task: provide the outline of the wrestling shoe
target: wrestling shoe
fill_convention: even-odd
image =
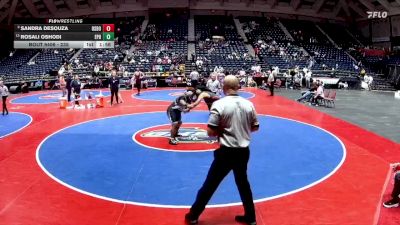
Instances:
[[[399,200],[391,199],[391,200],[384,202],[383,205],[384,207],[389,208],[399,207]]]
[[[188,225],[197,225],[198,223],[198,219],[196,219],[192,218],[191,214],[189,213],[188,212],[185,216],[185,223]]]
[[[173,145],[177,145],[178,143],[179,142],[175,139],[170,139],[169,142],[169,144]]]

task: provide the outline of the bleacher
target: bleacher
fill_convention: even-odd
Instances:
[[[358,42],[347,32],[345,27],[340,25],[326,23],[324,24],[319,24],[319,25],[327,34],[328,35],[333,39],[338,46],[345,50],[349,49],[350,48],[355,48],[362,47],[359,42]]]
[[[45,49],[40,52],[33,60],[34,64],[25,64],[13,71],[13,74],[20,76],[38,76],[36,75],[42,76],[48,74],[54,70],[58,70],[60,65],[64,62],[70,59],[75,52],[68,49]]]
[[[255,59],[249,55],[248,50],[238,34],[233,20],[231,17],[217,16],[196,16],[195,21],[196,47],[195,45],[196,57],[197,59],[201,59],[204,63],[201,68],[196,68],[200,71],[207,72],[213,71],[216,66],[222,66],[224,70],[233,73],[243,68],[247,70],[253,65],[255,64]]]
[[[0,76],[13,76],[14,74],[13,72],[17,69],[23,65],[27,64],[30,59],[39,51],[37,50],[18,50],[14,52],[12,57],[8,56],[2,60],[0,62]]]
[[[279,26],[277,19],[271,18],[240,17],[240,21],[242,24],[246,37],[252,45],[256,53],[262,62],[262,69],[267,70],[272,66],[276,66],[287,69],[297,66],[304,67],[308,65],[308,62],[305,58],[303,50],[292,42],[286,35]]]
[[[344,49],[340,49],[335,47],[321,31],[317,28],[315,24],[311,22],[299,21],[291,21],[285,20],[284,24],[288,29],[288,30],[295,39],[299,43],[307,50],[310,55],[314,57],[316,63],[314,64],[313,69],[322,69],[326,68],[338,70],[353,71],[357,71],[353,64],[357,64],[346,53]]]
[[[214,36],[221,36],[225,38],[225,40],[234,41],[239,41],[240,37],[236,30],[233,18],[229,17],[221,16],[194,16],[195,24],[195,32],[197,40],[203,40],[210,39]]]
[[[365,68],[368,74],[374,74],[387,64],[400,64],[400,56],[383,57],[379,56],[365,56],[355,49],[360,43],[354,38],[357,34],[350,35],[345,29],[352,30],[335,24],[323,24],[319,25],[340,48],[336,48],[316,26],[313,22],[286,20],[281,21],[294,39],[293,42],[283,31],[277,19],[272,18],[238,17],[248,42],[244,42],[238,33],[233,18],[226,16],[194,16],[194,27],[196,39],[194,61],[187,62],[188,42],[188,20],[183,18],[150,19],[145,31],[141,35],[141,26],[145,17],[122,18],[116,20],[116,37],[114,49],[81,49],[75,59],[70,59],[78,50],[70,51],[63,49],[53,50],[17,50],[12,57],[7,57],[0,61],[0,76],[5,77],[7,81],[17,81],[25,78],[38,79],[58,70],[65,61],[69,61],[73,66],[74,73],[84,76],[92,74],[94,65],[99,65],[100,70],[110,70],[110,62],[115,66],[121,65],[131,73],[138,68],[145,72],[180,72],[184,63],[187,75],[193,68],[207,75],[217,66],[222,66],[226,73],[235,73],[243,68],[249,72],[254,65],[261,65],[264,72],[275,65],[284,70],[298,67],[302,68],[312,66],[312,71],[333,70],[347,73],[358,73],[361,68]],[[251,44],[257,57],[251,57],[247,44]],[[382,81],[378,76],[375,83],[379,86]],[[198,59],[204,63],[200,66],[195,66]],[[346,50],[351,53],[354,60],[347,54]]]
[[[135,71],[136,67],[143,71],[151,71],[155,72],[164,71],[168,71],[172,64],[180,63],[178,64],[184,63],[187,53],[187,41],[173,41],[169,42],[157,41],[144,41],[141,45],[137,46],[133,54],[128,57],[128,62],[125,62],[124,65],[130,71]],[[171,59],[170,63],[167,62]],[[169,57],[167,59],[164,57]],[[160,58],[161,62],[158,60]],[[164,58],[167,60],[163,60]]]

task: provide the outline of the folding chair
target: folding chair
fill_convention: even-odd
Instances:
[[[336,91],[331,91],[328,96],[324,98],[324,100],[327,104],[326,105],[327,108],[329,106],[328,102],[329,103],[334,107],[335,107]]]

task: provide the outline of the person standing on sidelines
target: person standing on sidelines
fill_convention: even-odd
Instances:
[[[6,85],[4,85],[3,81],[0,81],[0,95],[2,98],[2,115],[5,116],[3,115],[8,115],[9,113],[7,107],[7,98],[9,95],[9,91]]]
[[[66,83],[67,95],[67,99],[69,103],[71,100],[72,87],[72,83],[73,79],[72,78],[72,74],[68,74],[66,80],[65,78]]]
[[[198,219],[217,188],[228,173],[232,170],[234,175],[236,184],[244,207],[244,215],[239,215],[235,217],[235,221],[251,225],[256,225],[256,217],[251,188],[247,176],[247,166],[250,154],[249,146],[251,133],[259,129],[259,124],[254,106],[250,101],[238,96],[239,82],[237,78],[232,75],[228,75],[224,81],[223,91],[226,96],[213,103],[210,112],[207,131],[209,136],[217,136],[219,139],[220,147],[214,151],[214,158],[205,181],[203,185],[198,192],[196,199],[190,210],[185,216],[185,220],[186,224],[194,225],[198,224]]]
[[[61,74],[59,78],[59,82],[60,88],[62,92],[62,97],[65,97],[67,91],[66,90],[66,83],[65,78],[63,74]]]
[[[274,91],[275,79],[277,75],[277,74],[276,70],[272,70],[269,74],[268,79],[268,84],[270,92],[270,96],[274,96]]]
[[[81,99],[81,82],[78,75],[75,75],[74,80],[72,80],[71,85],[71,89],[73,89],[74,97],[75,105],[74,103],[74,108],[76,107],[80,107],[79,99]]]
[[[221,87],[221,85],[217,78],[217,75],[214,73],[213,72],[210,76],[210,78],[207,82],[206,86],[209,90],[215,94],[219,94]]]
[[[119,78],[117,76],[116,69],[112,70],[112,75],[109,81],[111,96],[111,104],[110,102],[111,106],[113,103],[114,95],[116,99],[116,103],[119,103],[118,93],[119,91]]]
[[[142,80],[144,76],[143,72],[140,71],[138,67],[134,73],[135,80],[135,84],[138,92],[136,95],[138,95],[139,97],[141,88],[142,82]]]
[[[190,74],[191,86],[194,88],[196,88],[199,82],[198,82],[200,77],[199,73],[195,70],[193,70]]]

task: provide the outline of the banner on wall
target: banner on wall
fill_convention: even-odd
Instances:
[[[379,49],[360,49],[359,51],[366,56],[385,56],[386,54],[385,50]]]
[[[400,16],[393,16],[392,18],[391,16],[392,31],[392,35],[395,37],[400,37]]]
[[[372,42],[389,42],[390,41],[390,37],[373,37],[372,40]]]

